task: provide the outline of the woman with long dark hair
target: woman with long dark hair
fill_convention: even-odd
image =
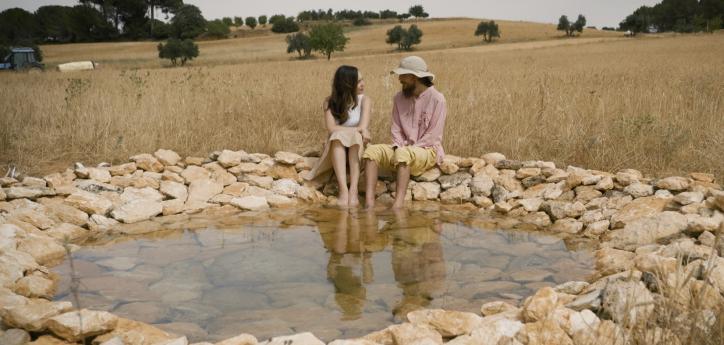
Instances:
[[[355,207],[359,205],[358,194],[358,184],[360,173],[360,162],[364,143],[369,141],[369,132],[367,128],[370,122],[371,100],[363,94],[365,85],[361,74],[356,67],[343,65],[336,70],[333,81],[331,95],[325,99],[324,104],[325,123],[329,134],[322,156],[307,177],[307,179],[314,179],[333,169],[338,185],[338,205],[342,207]],[[347,165],[349,165],[350,182],[347,186]]]

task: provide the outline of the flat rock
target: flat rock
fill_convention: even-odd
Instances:
[[[643,198],[638,198],[622,207],[611,219],[611,224],[614,229],[623,227],[630,222],[640,219],[653,216],[664,211],[665,207],[669,202],[669,200],[655,197],[641,197]]]
[[[435,200],[438,198],[441,191],[441,186],[436,182],[417,182],[412,188],[413,200],[421,201],[428,200]]]
[[[9,329],[4,332],[4,335],[0,330],[0,344],[5,345],[25,345],[30,342],[31,338],[28,332],[24,330],[20,329]]]
[[[109,200],[92,192],[82,191],[76,191],[67,197],[64,202],[70,206],[76,208],[89,214],[94,214],[105,215],[111,210],[113,203]]]
[[[137,168],[147,171],[158,172],[162,172],[164,167],[164,166],[158,159],[153,156],[149,154],[145,153],[146,154],[141,154],[130,157],[130,160],[136,163]]]
[[[39,298],[52,299],[56,291],[57,284],[52,280],[45,277],[41,274],[33,274],[20,278],[15,284],[14,291],[23,296],[30,298]]]
[[[673,177],[668,177],[660,180],[656,182],[656,187],[662,189],[666,189],[672,191],[683,191],[689,188],[690,182],[688,178],[677,176],[671,176]]]
[[[63,313],[72,309],[72,304],[69,302],[51,302],[44,299],[30,299],[27,304],[14,306],[5,308],[5,313],[2,320],[8,325],[12,327],[16,327],[34,332],[45,330],[47,320],[59,314]]]
[[[274,160],[279,163],[290,165],[295,165],[303,159],[303,157],[302,156],[295,153],[281,151],[277,151],[274,156]]]
[[[113,218],[124,223],[133,223],[147,220],[160,214],[163,212],[163,204],[159,201],[147,199],[135,199],[137,200],[130,201],[115,209],[111,213]]]
[[[546,319],[549,314],[557,307],[558,301],[558,296],[554,290],[548,286],[539,290],[532,296],[525,300],[522,310],[522,318],[527,322],[534,322]]]
[[[656,243],[660,240],[678,235],[687,228],[688,224],[687,218],[681,213],[669,211],[665,211],[657,215],[646,218],[639,219],[629,222],[623,229],[615,230],[609,233],[609,241],[615,249],[634,250],[643,245]]]
[[[61,259],[66,255],[66,251],[64,247],[57,243],[57,241],[49,236],[32,234],[29,234],[19,242],[17,249],[20,251],[30,254],[36,261],[39,265],[47,265]]]
[[[79,311],[74,311],[58,315],[53,317],[48,320],[47,325],[48,329],[58,336],[69,341],[75,341],[109,332],[114,329],[118,321],[118,317],[110,313],[103,311],[92,311],[87,309],[83,309]]]
[[[299,345],[325,345],[325,343],[318,339],[312,333],[306,332],[298,334],[285,336],[274,337],[266,341],[259,344],[260,345],[288,345],[292,344]]]
[[[235,198],[231,200],[231,204],[243,210],[247,210],[254,211],[268,209],[269,205],[265,197],[255,196],[246,196],[244,197]]]
[[[607,285],[602,295],[602,307],[604,312],[611,316],[614,322],[621,325],[633,325],[648,320],[651,314],[654,310],[654,299],[652,295],[641,281],[634,281],[616,280]]]
[[[425,309],[413,311],[407,314],[407,318],[412,324],[419,325],[425,325],[435,330],[444,337],[452,337],[469,333],[478,326],[482,319],[481,317],[473,313],[454,311],[448,311],[440,309]]]
[[[164,149],[160,149],[154,152],[154,156],[158,159],[158,161],[164,165],[168,166],[172,166],[177,164],[181,161],[181,157],[175,152],[171,150]]]
[[[52,196],[56,194],[52,189],[44,187],[27,187],[13,186],[8,188],[4,188],[3,191],[5,195],[5,199],[10,199],[8,200],[25,198],[30,199],[35,199],[44,196]]]

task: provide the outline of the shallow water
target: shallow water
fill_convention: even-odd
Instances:
[[[76,294],[81,307],[112,311],[117,315],[154,324],[166,330],[187,335],[192,341],[207,340],[216,341],[243,333],[252,333],[261,340],[274,335],[310,331],[325,341],[361,336],[401,320],[407,312],[420,308],[441,308],[479,313],[480,306],[486,301],[505,300],[516,303],[539,288],[584,278],[592,272],[591,250],[574,248],[565,241],[549,234],[523,231],[484,229],[492,223],[464,211],[419,210],[371,213],[312,208],[296,210],[277,210],[264,213],[227,214],[214,219],[178,219],[174,225],[153,223],[157,227],[169,229],[142,236],[127,236],[106,238],[73,253],[73,266],[80,283]],[[53,269],[64,277],[56,299],[76,302],[70,288],[70,260]]]

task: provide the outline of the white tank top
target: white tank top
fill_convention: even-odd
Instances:
[[[348,117],[347,121],[340,125],[342,126],[349,127],[353,127],[358,125],[360,121],[361,117],[362,109],[362,100],[364,95],[357,95],[357,106],[353,108],[348,111]]]

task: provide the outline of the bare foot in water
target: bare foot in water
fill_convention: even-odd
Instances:
[[[371,199],[367,198],[365,200],[365,210],[370,211],[374,210],[375,204],[375,203],[374,199],[370,200]]]
[[[398,201],[399,200],[395,200],[395,201],[391,207],[392,210],[400,210],[404,208],[405,204],[404,200]]]
[[[340,191],[338,196],[337,205],[337,206],[341,208],[345,208],[349,207],[349,193],[347,192]]]
[[[359,202],[359,198],[358,191],[355,189],[350,188],[349,193],[349,199],[348,206],[351,207],[358,207],[360,203]]]

